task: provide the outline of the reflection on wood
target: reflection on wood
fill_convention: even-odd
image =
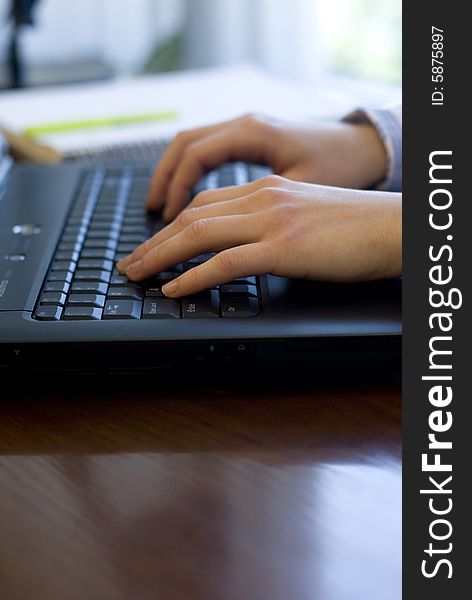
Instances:
[[[61,392],[62,383],[48,393],[31,389],[0,401],[0,586],[2,598],[13,600],[31,597],[48,600],[201,599],[392,600],[401,598],[401,403],[399,386],[396,382],[320,384],[305,378],[233,384],[220,378],[178,385],[136,379],[117,384],[84,382],[66,395]]]

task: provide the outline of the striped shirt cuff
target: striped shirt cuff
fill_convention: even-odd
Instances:
[[[387,191],[398,192],[402,190],[402,117],[401,106],[389,109],[358,109],[352,112],[342,119],[345,122],[356,124],[364,124],[369,123],[375,127],[385,147],[387,153],[388,165],[386,177],[376,188]]]

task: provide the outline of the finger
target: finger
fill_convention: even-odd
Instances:
[[[140,280],[145,279],[156,273],[167,269],[171,266],[178,264],[205,252],[220,251],[231,247],[256,241],[262,234],[265,224],[249,215],[214,217],[195,221],[189,226],[161,244],[153,247],[139,259],[127,267],[125,272],[130,280]]]
[[[241,199],[246,198],[249,204],[256,201],[256,192],[263,192],[265,188],[293,189],[297,182],[292,182],[278,175],[273,174],[242,184],[214,189],[205,190],[196,195],[184,211],[194,208],[226,201],[237,198]]]
[[[164,201],[168,184],[184,150],[188,145],[225,127],[227,123],[219,123],[217,124],[193,129],[188,131],[180,132],[169,145],[159,161],[155,169],[151,178],[146,204],[148,209],[153,210],[160,208]]]
[[[202,207],[207,205],[214,204],[248,196],[260,188],[260,185],[258,181],[252,181],[248,183],[205,190],[197,194],[189,204],[184,212],[193,208]]]
[[[240,277],[264,274],[272,271],[272,261],[266,243],[258,242],[230,248],[221,252],[201,265],[193,268],[164,286],[162,290],[165,295],[172,298],[191,295],[218,285],[226,283]]]
[[[185,210],[172,222],[138,247],[130,254],[119,261],[116,266],[121,273],[125,273],[128,266],[139,260],[154,247],[159,245],[176,235],[197,220],[221,216],[235,216],[254,212],[252,205],[255,203],[250,195],[245,197],[210,204],[199,207],[190,207]]]
[[[225,162],[235,161],[241,159],[257,162],[262,162],[262,152],[259,144],[255,144],[253,138],[245,133],[241,128],[234,127],[213,134],[188,146],[174,172],[168,187],[166,207],[164,214],[164,219],[171,220],[184,208],[188,201],[189,195],[192,189],[205,173],[212,170]]]

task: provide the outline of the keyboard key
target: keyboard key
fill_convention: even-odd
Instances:
[[[109,299],[121,299],[142,300],[144,295],[144,291],[142,287],[130,285],[126,286],[116,287],[110,287],[107,295]]]
[[[78,293],[76,294],[70,294],[68,301],[68,307],[73,306],[85,306],[103,308],[105,304],[105,295],[97,294],[92,294]]]
[[[144,302],[143,311],[143,319],[150,319],[175,318],[180,318],[180,303],[178,300],[153,298],[146,298]]]
[[[231,285],[255,285],[257,284],[257,280],[255,276],[250,276],[248,277],[244,277],[238,278],[230,282]]]
[[[145,214],[142,206],[130,205],[126,208],[126,209],[125,213],[126,217],[138,217],[140,218],[145,217]]]
[[[70,284],[64,281],[57,281],[55,282],[48,282],[44,288],[44,292],[59,292],[65,294],[67,294],[69,290],[70,286]]]
[[[77,261],[79,257],[79,253],[78,252],[70,251],[65,251],[63,252],[57,252],[54,257],[56,261],[72,261],[77,262]]]
[[[234,285],[228,284],[220,286],[220,292],[222,296],[236,296],[234,295],[240,296],[253,297],[257,298],[257,287],[253,285],[248,285],[240,284]]]
[[[94,239],[113,239],[118,240],[119,236],[119,230],[114,228],[106,229],[97,229],[91,228],[87,236],[87,240]]]
[[[112,261],[114,260],[115,254],[113,250],[103,249],[99,249],[95,248],[93,249],[84,249],[81,254],[81,259],[104,259]]]
[[[148,285],[147,284],[145,293],[146,297],[166,298],[162,291],[162,288],[163,282],[158,283],[157,281],[156,283],[152,285]]]
[[[195,258],[185,262],[182,266],[183,271],[187,271],[202,264],[206,262],[209,258],[206,258],[207,255],[200,255],[205,258],[203,258],[195,257]],[[214,255],[208,255],[210,257]]]
[[[136,248],[138,244],[134,243],[122,243],[120,242],[117,247],[116,249],[118,253],[129,253],[133,252]]]
[[[61,242],[59,245],[58,250],[61,252],[80,252],[82,245],[81,243],[65,242]]]
[[[244,184],[248,182],[249,178],[248,168],[246,164],[239,162],[235,163],[226,163],[217,170],[219,176],[218,185],[221,187]]]
[[[250,181],[253,181],[269,175],[272,173],[271,169],[267,166],[255,164],[251,164],[249,167],[249,177]]]
[[[164,229],[167,225],[167,223],[159,222],[154,223],[150,224],[148,233],[147,237],[151,237],[158,232]]]
[[[219,301],[218,292],[215,290],[207,290],[203,292],[183,299],[182,302],[182,314],[183,318],[211,318],[219,316]]]
[[[107,171],[106,178],[103,183],[102,193],[109,190],[115,190],[119,189],[122,179],[123,173],[121,169],[115,169],[109,168]]]
[[[35,318],[41,321],[59,321],[61,317],[62,312],[63,308],[59,306],[52,305],[48,306],[39,306],[35,314]]]
[[[52,282],[61,281],[70,283],[72,280],[72,273],[68,271],[53,271],[48,274],[48,282]]]
[[[67,298],[66,294],[59,292],[50,292],[46,293],[43,293],[40,299],[40,305],[56,305],[61,306],[65,305],[66,299]]]
[[[115,262],[117,262],[129,256],[129,253],[116,253],[115,258]]]
[[[74,283],[72,286],[71,292],[75,294],[82,293],[93,293],[105,295],[107,291],[107,284],[95,281],[79,281]]]
[[[152,279],[148,280],[151,286],[154,285],[164,285],[164,283],[172,280],[176,278],[180,273],[175,271],[164,271],[159,273],[152,277]]]
[[[187,264],[195,266],[203,263],[215,256],[215,253],[202,253],[192,258],[187,261],[186,260]]]
[[[122,234],[119,239],[120,245],[123,244],[132,244],[136,246],[143,243],[146,239],[142,231],[138,234]]]
[[[133,225],[128,225],[126,221],[122,228],[121,233],[123,234],[121,238],[123,242],[130,241],[126,239],[124,239],[125,235],[139,235],[143,234],[143,229],[141,226]]]
[[[120,231],[121,227],[122,220],[121,216],[117,215],[113,217],[95,217],[91,222],[90,226],[89,231],[92,230]]]
[[[116,274],[117,275],[112,275],[110,282],[111,287],[112,286],[128,286],[130,283],[129,279],[125,276]]]
[[[103,319],[140,319],[141,315],[141,302],[134,300],[108,300],[106,303],[103,314]]]
[[[260,311],[258,300],[254,298],[240,297],[236,296],[230,299],[222,299],[221,306],[222,317],[249,317],[256,316]]]
[[[102,315],[102,308],[91,307],[75,306],[73,307],[67,307],[64,313],[63,320],[100,320]]]
[[[239,185],[244,184],[250,181],[249,170],[248,165],[243,162],[237,162],[233,164],[234,168],[234,173],[235,185]]]
[[[100,270],[86,270],[78,269],[75,274],[75,278],[74,281],[98,281],[104,283],[108,283],[112,274],[108,271]]]
[[[217,170],[213,170],[215,171],[210,171],[205,178],[204,189],[215,189],[219,187],[219,175]]]
[[[111,260],[107,260],[95,258],[96,259],[81,259],[78,264],[78,269],[96,270],[113,271],[113,263]]]
[[[117,216],[122,217],[124,213],[124,209],[119,206],[112,207],[102,207],[104,208],[98,207],[94,214],[94,218],[106,220],[108,219],[111,220],[116,218]]]
[[[89,222],[92,216],[93,212],[93,206],[89,205],[83,206],[78,207],[72,212],[69,220],[69,224],[73,224],[82,227]]]
[[[130,226],[134,226],[145,227],[147,223],[146,216],[144,215],[141,217],[130,217],[125,219],[126,224]]]
[[[65,228],[64,233],[65,235],[80,234],[85,234],[86,232],[86,227],[77,225],[76,226],[70,225]]]
[[[87,239],[84,245],[84,249],[95,249],[116,250],[117,245],[117,241],[105,238],[98,238],[96,239]]]
[[[71,216],[68,220],[68,224],[72,226],[74,226],[83,227],[84,223],[84,219],[81,217],[78,218],[71,215]]]
[[[75,262],[69,261],[60,260],[56,260],[52,263],[51,270],[52,271],[69,271],[73,272],[75,270],[76,264]]]
[[[107,194],[102,196],[97,204],[96,211],[105,210],[112,211],[118,207],[122,208],[122,203],[118,197],[114,194],[108,195]]]
[[[61,240],[63,242],[70,242],[74,243],[76,242],[82,244],[86,236],[82,233],[75,233],[73,234],[66,234],[62,235]]]
[[[192,199],[196,196],[201,192],[207,189],[206,184],[206,177],[203,177],[194,187],[191,191],[191,197]]]

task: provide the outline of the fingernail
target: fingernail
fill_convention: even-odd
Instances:
[[[126,258],[121,260],[116,263],[116,267],[121,274],[125,274],[126,270]]]
[[[175,280],[173,280],[162,287],[162,292],[167,296],[171,296],[175,294],[178,288],[179,283]]]
[[[132,276],[137,275],[141,267],[142,260],[138,260],[130,265],[126,268],[126,274]]]

